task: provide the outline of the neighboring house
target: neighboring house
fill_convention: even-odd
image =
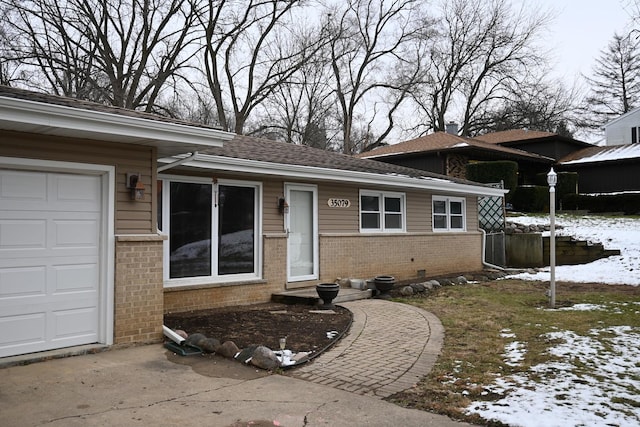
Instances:
[[[358,157],[415,168],[460,178],[465,178],[466,166],[469,162],[482,161],[510,160],[519,163],[519,174],[520,184],[527,183],[535,174],[549,169],[553,163],[554,159],[538,154],[525,151],[517,148],[507,147],[445,132],[438,132],[396,144],[378,148],[369,152],[361,153]]]
[[[604,125],[606,145],[609,146],[614,146],[640,143],[640,108],[636,108],[610,121]]]
[[[559,171],[578,172],[578,191],[583,194],[624,192],[625,191],[640,191],[640,144],[631,144],[629,145],[618,145],[602,147],[592,147],[577,151],[566,156],[558,161],[557,167]]]
[[[522,129],[511,130],[489,133],[475,137],[475,139],[504,147],[508,147],[536,154],[553,159],[556,161],[573,152],[594,146],[591,144],[568,137],[562,136],[555,133]]]
[[[483,234],[478,228],[477,197],[502,195],[504,191],[454,178],[305,147],[234,135],[212,128],[127,110],[0,86],[0,357],[93,343],[106,345],[148,342],[161,340],[163,313],[269,301],[272,293],[344,277],[365,278],[388,273],[400,279],[481,269]]]

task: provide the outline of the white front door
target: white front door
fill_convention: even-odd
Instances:
[[[286,184],[286,198],[289,208],[286,218],[286,223],[288,240],[287,251],[287,260],[288,282],[298,281],[313,280],[318,278],[318,242],[317,219],[317,190],[316,186]]]
[[[103,212],[102,178],[98,175],[92,175],[0,169],[0,357],[98,342],[101,310],[100,286],[102,277],[100,267]]]

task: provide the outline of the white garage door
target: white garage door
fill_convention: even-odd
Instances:
[[[100,316],[100,236],[102,212],[101,180],[98,176],[58,173],[0,170],[0,357],[97,342]]]

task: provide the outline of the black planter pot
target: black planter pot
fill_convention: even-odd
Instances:
[[[395,278],[392,276],[388,276],[382,275],[384,276],[376,276],[374,279],[374,283],[377,291],[379,291],[377,298],[387,299],[391,299],[389,293],[393,288],[395,284]]]
[[[316,290],[319,296],[323,300],[324,304],[320,307],[323,309],[331,309],[335,307],[332,303],[332,300],[335,299],[339,292],[340,286],[334,283],[321,283],[316,286]]]

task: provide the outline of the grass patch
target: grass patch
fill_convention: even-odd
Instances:
[[[487,388],[499,377],[515,374],[525,374],[535,381],[535,375],[544,375],[547,380],[553,372],[533,374],[528,368],[559,359],[549,351],[559,342],[553,337],[553,332],[572,331],[579,335],[594,335],[593,330],[625,326],[640,328],[640,289],[635,287],[591,284],[557,283],[558,306],[575,307],[579,304],[589,304],[596,306],[588,310],[549,309],[546,295],[547,283],[513,280],[502,280],[487,283],[444,287],[425,297],[401,299],[399,301],[417,306],[433,313],[441,320],[445,330],[445,338],[441,356],[430,374],[411,390],[392,396],[390,400],[400,405],[443,414],[470,422],[486,424],[486,420],[464,414],[463,409],[476,400],[499,400],[503,396],[487,393]],[[505,346],[509,345],[526,349],[518,363],[509,363],[505,358]],[[589,374],[589,364],[578,358],[571,361],[575,375]],[[602,345],[601,351],[612,351],[607,340],[611,333],[601,333],[594,336]],[[558,392],[558,403],[562,402],[567,396]],[[636,406],[636,402],[629,402],[631,406]]]

